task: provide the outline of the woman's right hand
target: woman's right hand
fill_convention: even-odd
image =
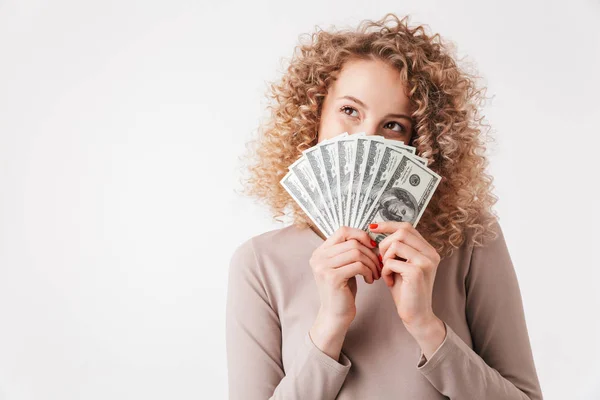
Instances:
[[[364,230],[346,226],[342,226],[313,252],[310,263],[318,289],[321,305],[319,312],[319,317],[324,318],[329,326],[337,326],[348,327],[356,315],[355,299],[357,290],[356,274],[361,274],[367,283],[372,284],[375,280],[380,278],[380,264],[377,256],[374,251],[377,246]]]

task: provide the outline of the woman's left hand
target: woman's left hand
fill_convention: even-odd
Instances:
[[[370,224],[369,229],[374,233],[390,233],[378,245],[383,265],[381,276],[391,291],[398,314],[409,331],[423,331],[433,324],[439,324],[440,320],[433,314],[432,301],[433,285],[440,259],[439,254],[421,235],[409,222],[385,221],[375,224]]]

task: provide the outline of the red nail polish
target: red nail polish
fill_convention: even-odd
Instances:
[[[376,247],[377,246],[377,242],[375,242],[375,241],[371,239],[370,241],[372,246]]]
[[[378,225],[379,224],[373,223],[369,225],[369,229],[377,229]]]

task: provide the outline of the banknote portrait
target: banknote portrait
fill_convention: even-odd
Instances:
[[[390,221],[405,221],[413,223],[416,219],[418,206],[415,198],[411,193],[406,190],[401,188],[393,187],[382,194],[380,201],[380,214],[383,220]]]

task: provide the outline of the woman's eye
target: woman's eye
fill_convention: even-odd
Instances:
[[[388,124],[395,124],[401,129],[396,131],[398,132],[402,132],[401,133],[405,132],[405,127],[400,124],[396,122],[392,122]]]
[[[340,112],[341,111],[347,115],[352,117],[354,116],[349,114],[345,111],[347,110],[349,110],[358,111],[355,108],[348,106],[344,106],[340,108]]]

